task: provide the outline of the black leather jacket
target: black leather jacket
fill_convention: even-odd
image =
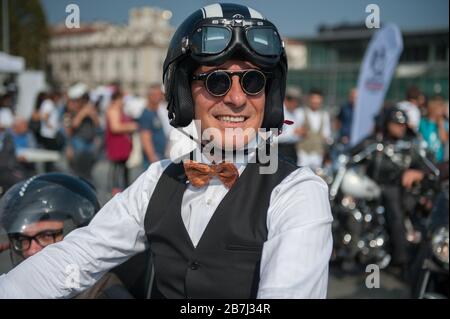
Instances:
[[[368,147],[373,144],[383,144],[383,150],[373,152],[364,162],[367,166],[367,174],[378,183],[382,185],[401,185],[401,178],[406,169],[410,169],[427,170],[419,151],[419,146],[414,135],[409,134],[400,140],[394,140],[380,134],[370,136],[352,149],[351,153],[354,155],[359,153]]]

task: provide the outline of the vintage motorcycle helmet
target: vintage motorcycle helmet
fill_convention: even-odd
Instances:
[[[382,109],[380,113],[375,117],[375,121],[376,127],[378,132],[384,132],[387,128],[387,123],[392,122],[406,125],[408,122],[408,117],[405,111],[396,106],[390,106]]]
[[[408,117],[405,111],[397,107],[392,107],[387,110],[386,119],[386,124],[389,122],[391,122],[399,124],[405,124],[405,126],[408,122]]]
[[[178,27],[170,43],[163,68],[163,80],[169,115],[171,125],[175,127],[187,127],[194,118],[194,105],[190,89],[192,73],[201,65],[212,66],[218,66],[231,59],[248,61],[266,72],[270,72],[272,76],[267,78],[265,87],[266,99],[265,112],[262,127],[267,129],[274,128],[281,129],[284,120],[283,109],[287,71],[287,60],[283,42],[275,25],[266,19],[257,11],[249,7],[236,4],[223,3],[209,5],[194,12]]]
[[[0,240],[3,242],[11,239],[15,236],[22,233],[28,225],[41,221],[57,220],[64,221],[64,225],[63,234],[65,235],[74,229],[88,224],[100,207],[93,187],[82,179],[70,175],[59,173],[49,173],[38,175],[16,184],[8,190],[0,200]],[[17,265],[21,260],[21,254],[12,244],[10,248],[12,262]]]

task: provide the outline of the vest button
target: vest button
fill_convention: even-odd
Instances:
[[[192,262],[190,266],[191,270],[197,270],[199,268],[200,264],[197,262]]]

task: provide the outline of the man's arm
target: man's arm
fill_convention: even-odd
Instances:
[[[145,129],[140,131],[140,138],[142,146],[146,156],[150,163],[151,163],[155,162],[159,160],[154,148],[152,137],[152,134],[150,130]]]
[[[292,173],[279,185],[272,192],[271,201],[267,219],[268,231],[268,239],[264,245],[261,263],[260,280],[258,298],[326,298],[328,282],[328,265],[332,250],[332,235],[331,230],[332,216],[328,198],[328,186],[308,168],[301,168]]]
[[[0,298],[59,298],[70,297],[92,286],[110,269],[122,263],[135,254],[144,250],[146,245],[145,233],[143,225],[147,206],[151,195],[162,172],[169,163],[169,161],[155,163],[128,188],[123,192],[118,194],[102,208],[88,226],[72,231],[62,242],[48,246],[39,253],[27,259],[7,274],[0,277]]]

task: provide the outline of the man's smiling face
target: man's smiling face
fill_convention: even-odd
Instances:
[[[224,134],[230,131],[241,131],[232,129],[241,129],[245,132],[244,143],[247,144],[262,125],[265,103],[265,90],[256,95],[247,95],[241,88],[239,77],[237,75],[232,77],[232,84],[230,89],[225,96],[218,97],[211,95],[204,86],[204,82],[200,81],[193,81],[191,86],[192,94],[195,106],[195,120],[201,121],[202,132],[207,129],[212,128],[219,130],[223,141],[228,148],[230,146],[239,147],[233,137]],[[220,66],[216,67],[201,66],[193,73],[197,75],[215,70],[222,70],[235,71],[253,69],[259,69],[247,61],[231,60]]]

